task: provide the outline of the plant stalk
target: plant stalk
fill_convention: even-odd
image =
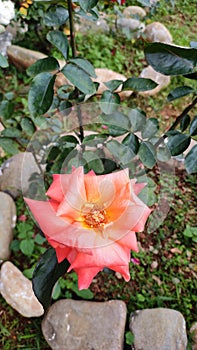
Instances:
[[[166,137],[167,139],[167,132],[168,132],[175,129],[176,127],[181,121],[189,112],[197,103],[197,96],[183,111],[176,119],[169,129],[167,131],[155,144],[155,148],[159,146]]]
[[[76,56],[76,50],[75,35],[74,28],[73,15],[72,0],[68,0],[68,5],[69,19],[70,35],[70,41],[72,52],[72,58],[75,58]]]

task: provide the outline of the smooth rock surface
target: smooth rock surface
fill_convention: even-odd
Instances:
[[[43,315],[44,311],[42,306],[37,299],[34,294],[32,287],[32,282],[26,278],[18,268],[10,262],[8,261],[2,264],[0,275],[0,292],[8,304],[10,305],[22,315],[25,317],[38,317]]]
[[[135,350],[186,350],[187,343],[187,339],[185,321],[181,313],[175,310],[164,308],[157,308],[155,309],[148,309],[137,311],[135,314],[131,315],[130,324],[130,329],[134,335],[134,344]]]
[[[192,326],[190,330],[190,332],[192,335],[192,344],[193,342],[192,346],[192,350],[197,350],[197,322],[195,322]]]
[[[38,51],[36,51],[24,48],[17,45],[12,45],[8,47],[7,52],[8,57],[10,62],[16,66],[19,70],[21,69],[25,69],[27,68],[34,63],[39,59],[42,59],[47,57],[46,55]]]
[[[126,18],[130,18],[131,17],[136,18],[140,17],[138,18],[144,18],[146,15],[146,11],[142,8],[138,6],[129,6],[125,8],[123,12],[123,16]]]
[[[144,33],[144,35],[147,41],[154,42],[159,42],[171,44],[173,40],[171,35],[169,31],[162,23],[158,22],[154,22],[146,26]]]
[[[79,301],[66,299],[58,301],[51,306],[42,322],[42,329],[45,339],[53,350],[123,350],[123,345],[126,317],[126,304],[122,301],[114,300],[106,302],[99,302]]]
[[[139,76],[143,78],[148,78],[153,80],[154,81],[159,85],[155,88],[153,89],[148,91],[140,92],[141,95],[146,96],[152,96],[156,94],[162,89],[168,85],[169,85],[170,81],[170,76],[166,76],[156,71],[150,66],[144,68]]]
[[[10,250],[9,246],[12,241],[13,237],[13,229],[15,225],[16,219],[16,209],[15,204],[12,198],[7,194],[3,192],[0,192],[0,259],[5,260],[9,258],[10,254]]]
[[[29,179],[31,175],[35,172],[39,173],[40,172],[38,167],[33,156],[30,152],[22,152],[15,155],[9,159],[1,166],[0,179],[0,191],[7,191],[11,194],[13,198],[15,198],[22,193],[25,195],[27,193],[29,186]]]

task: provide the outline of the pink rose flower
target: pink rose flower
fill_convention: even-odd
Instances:
[[[66,258],[70,264],[68,272],[74,269],[78,276],[78,283],[79,289],[83,289],[88,288],[95,275],[105,267],[107,267],[121,274],[127,282],[130,278],[129,268],[130,256],[130,250],[137,252],[138,248],[135,232],[142,231],[151,210],[136,196],[146,184],[136,184],[136,180],[130,180],[128,170],[122,170],[110,174],[98,176],[92,171],[85,175],[82,166],[73,170],[71,174],[53,175],[53,181],[46,194],[50,199],[47,201],[39,201],[25,198],[27,203],[35,218],[49,243],[56,251],[57,258],[59,263]]]

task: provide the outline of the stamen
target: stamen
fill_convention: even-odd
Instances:
[[[84,214],[83,215],[84,220],[87,225],[92,228],[99,228],[107,223],[106,211],[103,208],[96,205],[95,204],[90,206],[89,204],[88,204],[85,209],[86,213]],[[86,209],[90,208],[89,209],[89,210]]]

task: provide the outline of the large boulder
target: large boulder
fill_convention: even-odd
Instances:
[[[16,219],[16,209],[15,204],[12,198],[7,194],[6,193],[0,192],[0,260],[5,260],[9,258],[10,256],[10,250],[9,246],[12,241],[13,237],[13,229],[15,225]]]
[[[32,286],[32,282],[25,277],[22,273],[15,265],[8,261],[2,264],[0,275],[0,292],[8,304],[10,305],[22,315],[25,317],[38,317],[43,315],[44,311],[42,306],[37,299],[33,291]]]
[[[138,18],[144,19],[142,18],[146,17],[146,12],[142,7],[136,6],[130,6],[126,7],[123,11],[123,16],[126,18],[131,18],[131,17],[139,19]]]
[[[152,42],[160,42],[170,44],[172,43],[173,39],[169,31],[162,23],[158,22],[154,22],[152,23],[147,25],[144,32],[144,36],[147,41]]]
[[[8,192],[13,198],[15,198],[22,193],[27,194],[29,187],[29,179],[33,173],[40,173],[39,168],[31,152],[21,152],[8,159],[1,167],[0,180],[0,190]]]
[[[126,306],[124,302],[116,300],[100,303],[102,302],[79,301],[66,299],[68,300],[59,300],[50,307],[42,323],[42,331],[46,340],[51,348],[54,350],[101,350],[106,349],[123,350],[124,333],[125,329],[126,315]]]
[[[131,315],[130,324],[130,329],[134,335],[134,346],[136,350],[186,350],[187,344],[186,326],[185,321],[181,313],[175,310],[164,308],[157,308],[153,309],[146,309],[138,311]]]

